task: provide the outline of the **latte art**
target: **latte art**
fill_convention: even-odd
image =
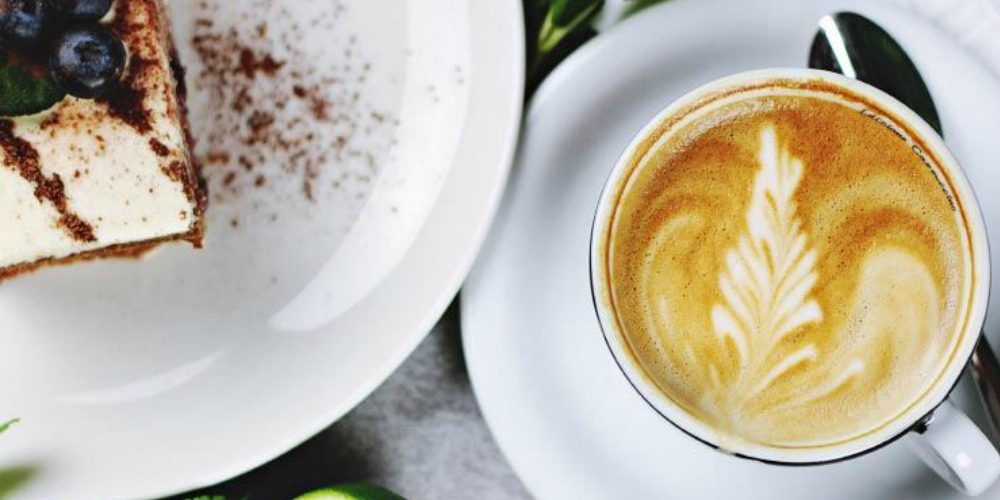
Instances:
[[[639,151],[607,232],[608,285],[618,325],[635,361],[662,392],[685,411],[719,432],[719,442],[744,441],[776,447],[831,446],[877,430],[904,412],[939,380],[962,338],[972,284],[969,243],[959,206],[954,208],[945,173],[915,151],[913,140],[870,116],[891,120],[856,101],[812,89],[767,93],[719,103],[695,114]]]
[[[806,343],[794,351],[769,358],[777,345],[788,336],[805,326],[822,321],[822,309],[811,296],[817,277],[815,270],[816,253],[797,219],[794,196],[804,171],[801,161],[779,148],[773,127],[768,126],[762,131],[760,157],[761,169],[756,177],[746,220],[747,228],[735,247],[725,254],[725,267],[718,282],[723,301],[712,308],[711,317],[714,331],[723,342],[730,341],[735,350],[738,366],[736,378],[729,384],[723,383],[717,365],[709,365],[711,380],[717,390],[730,384],[736,387],[725,391],[733,400],[724,402],[735,410],[751,401],[788,371],[805,362],[815,362],[818,355],[815,344]],[[842,385],[855,372],[861,369],[858,363],[852,363],[845,374],[834,379],[837,383],[826,392]],[[799,404],[817,396],[803,395],[788,403]]]

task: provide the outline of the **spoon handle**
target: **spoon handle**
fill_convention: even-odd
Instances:
[[[979,389],[979,393],[995,431],[1000,431],[1000,364],[984,333],[980,339],[973,354],[971,363],[973,377]]]

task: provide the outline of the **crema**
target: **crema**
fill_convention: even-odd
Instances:
[[[616,199],[606,238],[607,281],[613,314],[630,353],[647,377],[672,401],[719,433],[721,442],[736,440],[776,447],[810,447],[838,444],[878,430],[916,403],[942,375],[961,343],[973,287],[970,239],[946,172],[907,127],[877,106],[822,84],[775,83],[765,87],[718,95],[670,118],[637,148]]]

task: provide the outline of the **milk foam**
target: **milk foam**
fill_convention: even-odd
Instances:
[[[635,359],[670,399],[715,430],[727,441],[746,441],[780,447],[830,445],[871,432],[896,418],[935,384],[958,345],[970,286],[968,242],[961,222],[931,171],[896,134],[850,106],[828,98],[771,95],[731,103],[710,112],[645,152],[614,217],[609,244],[610,281],[619,323]]]

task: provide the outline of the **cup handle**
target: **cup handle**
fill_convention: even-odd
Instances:
[[[979,495],[992,485],[1000,475],[1000,454],[991,442],[973,422],[950,402],[946,399],[933,413],[906,436],[906,440],[914,452],[932,469],[955,488],[970,496]]]

